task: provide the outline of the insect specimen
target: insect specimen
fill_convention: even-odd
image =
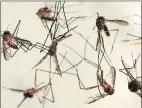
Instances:
[[[41,90],[44,89],[48,87],[49,85],[52,90],[52,85],[51,81],[47,84],[41,87],[39,86],[44,83],[42,81],[38,86],[37,83],[37,72],[35,72],[34,87],[35,88],[31,88],[26,90],[17,89],[2,87],[9,90],[10,90],[14,92],[22,93],[23,92],[24,99],[23,97],[23,99],[17,107],[17,108],[20,107],[23,102],[28,98],[34,98],[32,97],[36,96],[41,104],[42,102],[44,101],[40,99],[39,94],[40,92],[44,92]],[[43,95],[42,98],[43,99],[50,100],[48,101],[54,102],[54,96],[52,95],[53,100],[49,99]]]
[[[54,24],[57,23],[58,23],[60,27],[65,28],[67,28],[69,31],[69,25],[78,19],[84,18],[87,16],[72,17],[68,19],[66,17],[64,6],[65,2],[65,0],[61,6],[61,1],[57,2],[56,0],[55,5],[55,11],[53,11],[46,6],[47,7],[40,8],[36,14],[38,15],[42,22],[42,23],[47,30],[48,28],[48,30],[51,34],[51,30]],[[59,16],[59,14],[60,14],[63,9],[64,18],[62,20]],[[48,34],[44,42],[44,44],[41,50],[42,53],[43,49],[43,48],[48,38]],[[50,29],[47,23],[49,21],[51,22],[52,20],[52,23],[50,27]],[[58,21],[60,20],[63,21],[65,21],[64,24],[62,24]],[[50,35],[51,40],[53,39],[52,35]],[[66,25],[65,27],[63,26]]]
[[[114,44],[119,30],[117,29],[109,30],[106,24],[108,22],[110,22],[125,26],[128,26],[129,24],[127,21],[115,19],[113,20],[107,19],[102,16],[99,16],[99,15],[98,11],[97,14],[96,24],[98,31],[97,30],[98,33],[98,37],[96,45],[96,50],[99,50],[97,49],[99,44],[103,44],[102,45],[104,52],[107,52],[105,50],[103,37],[102,36],[101,32],[104,31],[107,37],[111,36],[110,35],[110,32],[108,31],[116,31],[116,35],[112,46],[111,51],[111,53],[114,47]]]
[[[97,74],[97,79],[100,84],[99,84],[96,86],[92,86],[86,89],[91,89],[101,86],[103,88],[104,92],[104,93],[97,94],[95,97],[90,97],[88,98],[92,100],[88,102],[85,102],[89,104],[90,104],[99,100],[109,95],[113,95],[114,94],[114,90],[116,75],[116,70],[113,66],[110,67],[110,71],[108,75],[107,76],[110,74],[111,84],[108,84],[104,78],[103,77],[103,71],[100,66],[98,69]],[[99,75],[99,74],[99,69],[101,73],[101,75]],[[100,93],[100,90],[99,91]]]
[[[1,51],[1,54],[3,52],[4,57],[6,61],[10,60],[10,58],[14,56],[19,49],[22,48],[24,52],[27,52],[28,49],[32,44],[32,42],[24,39],[22,39],[18,37],[17,36],[19,28],[19,26],[21,21],[20,19],[15,29],[13,34],[10,33],[10,31],[4,31],[3,36],[2,34],[3,42],[3,47]],[[12,55],[11,54],[11,48],[16,49],[15,53]],[[27,50],[23,49],[26,48]]]
[[[55,31],[53,35],[53,39],[51,44],[48,48],[48,52],[46,54],[33,68],[34,68],[43,62],[48,56],[49,54],[51,59],[51,57],[53,57],[55,61],[56,65],[56,69],[59,74],[61,75],[61,72],[57,57],[56,53],[58,42],[60,42],[65,39],[73,35],[71,34],[67,35],[68,33],[77,27],[77,26],[60,35],[59,34],[56,38],[55,36],[58,28],[58,26],[57,24]],[[52,33],[49,34],[52,35]]]
[[[138,94],[142,99],[142,77],[138,77],[137,75],[136,67],[137,61],[139,57],[139,55],[137,59],[134,59],[136,60],[132,62],[134,62],[132,67],[130,67],[123,59],[121,55],[121,58],[122,64],[124,68],[123,69],[119,69],[120,73],[121,72],[127,76],[128,84],[128,89],[132,92]],[[136,77],[134,77],[133,73],[135,73],[136,75]]]

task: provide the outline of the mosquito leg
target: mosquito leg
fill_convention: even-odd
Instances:
[[[67,72],[67,71],[73,68],[76,70],[76,75],[74,76],[77,76],[79,83],[80,90],[81,88],[82,90],[81,84],[83,87],[84,88],[85,88],[79,76],[78,71],[76,67],[78,65],[83,61],[79,62],[75,67],[67,58],[65,58],[66,60],[72,67],[61,73],[64,74],[62,73],[70,74],[68,73]],[[59,54],[60,56],[64,57],[60,52]],[[72,75],[73,75],[73,74],[72,73]]]
[[[22,46],[22,45],[14,52],[14,54],[10,56],[13,57],[18,51]]]
[[[90,98],[94,100],[88,101],[90,102],[86,102],[84,103],[90,104],[99,100],[102,99],[102,96],[98,95],[95,97],[89,97],[90,100]],[[103,97],[106,97],[107,95],[108,94],[103,94]]]
[[[36,93],[36,97],[37,97],[39,102],[42,104],[42,102],[38,95]]]
[[[63,11],[65,20],[66,26],[69,32],[69,29],[66,17],[64,6],[63,7]]]
[[[115,29],[111,30],[108,31],[116,31],[116,35],[113,42],[111,49],[111,53],[112,53],[116,39],[119,31],[119,29]]]
[[[28,50],[32,50],[34,48],[41,49],[42,47],[38,45],[42,45],[42,46],[44,45],[38,42],[36,44],[32,44],[34,45],[30,48],[28,48]],[[47,49],[47,46],[46,47]]]
[[[129,77],[131,80],[132,81],[135,79],[130,73],[128,70],[128,67],[127,69],[124,63],[124,61],[121,55],[121,58],[122,64],[125,70],[129,76]]]
[[[18,108],[20,107],[23,102],[28,98],[26,97],[23,98],[23,99],[17,107]]]
[[[42,52],[45,45],[48,38],[49,34],[47,36],[41,49],[40,52]]]
[[[35,76],[34,85],[36,89],[37,87],[37,71],[35,71]]]
[[[14,35],[17,30],[17,29],[19,26],[21,22],[21,21],[20,19],[12,35],[14,36]]]
[[[55,99],[54,100],[54,95],[52,86],[51,79],[49,79],[50,87],[47,91],[47,93],[44,93],[46,94],[42,97],[45,99],[50,101],[54,103]],[[47,98],[48,93],[51,88],[52,100]]]

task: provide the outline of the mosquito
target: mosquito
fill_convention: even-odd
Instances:
[[[57,2],[56,0],[55,5],[55,11],[52,10],[47,6],[44,7],[39,9],[37,13],[36,13],[39,18],[41,19],[42,23],[49,21],[50,22],[51,20],[54,24],[54,22],[58,22],[58,20],[64,20],[64,19],[61,19],[59,15],[61,12],[62,9],[63,11],[64,17],[65,17],[65,21],[66,21],[65,24],[64,24],[63,23],[62,28],[63,26],[64,25],[67,23],[66,19],[67,21],[65,14],[65,9],[64,8],[65,0],[62,5],[61,7],[61,1],[59,1]],[[79,18],[83,18],[81,17],[72,17],[69,19],[67,20],[69,21],[73,22],[71,21],[72,19],[77,20]],[[72,5],[68,7],[74,6]],[[86,17],[88,16],[84,16],[82,17]],[[60,25],[61,27],[61,24]]]
[[[122,64],[124,68],[123,69],[119,69],[119,71],[127,76],[128,84],[128,88],[131,92],[135,93],[141,97],[142,99],[142,77],[138,77],[137,74],[136,67],[138,58],[140,57],[138,56],[139,57],[133,61],[133,65],[131,68],[123,59],[121,55],[121,58]],[[136,74],[136,77],[133,76],[133,72],[134,73]],[[133,70],[134,68],[134,72]]]
[[[97,49],[99,44],[102,44],[102,46],[105,53],[104,41],[101,33],[103,30],[108,38],[110,36],[110,32],[108,31],[116,31],[116,35],[114,39],[113,46],[112,44],[111,53],[114,47],[114,44],[119,30],[117,29],[109,30],[106,24],[108,22],[114,23],[124,26],[128,26],[129,24],[127,21],[115,19],[114,20],[106,19],[105,17],[101,16],[100,17],[98,11],[97,14],[96,24],[98,31],[97,30],[98,33],[98,37],[96,47],[96,51]]]
[[[64,8],[65,0],[61,6],[61,1],[57,2],[56,0],[55,5],[55,11],[53,11],[46,6],[47,7],[40,8],[36,14],[38,15],[42,22],[45,28],[48,29],[48,30],[51,34],[51,30],[54,24],[57,23],[63,28],[67,28],[69,31],[69,25],[78,19],[84,18],[88,16],[86,16],[72,17],[68,19],[66,17],[65,10]],[[63,9],[64,19],[61,19],[59,16],[60,12],[61,14],[61,9],[62,11]],[[49,27],[47,23],[49,21],[51,22],[52,20],[52,24],[51,25],[49,30]],[[63,25],[61,24],[60,24],[59,20],[65,21]],[[48,38],[48,34],[44,43],[44,46]],[[53,39],[52,35],[50,35],[51,40]],[[42,52],[43,47],[41,50]],[[65,27],[63,26],[66,25]]]
[[[58,25],[60,24],[56,25],[56,27],[55,31],[53,35],[53,39],[51,45],[50,44],[49,48],[44,48],[43,51],[46,49],[48,50],[48,51],[44,57],[35,65],[32,69],[39,65],[49,56],[50,56],[50,63],[51,61],[51,57],[53,57],[55,61],[56,65],[56,70],[62,77],[61,72],[61,70],[59,65],[56,52],[57,52],[57,47],[58,43],[67,38],[73,35],[71,34],[67,35],[68,33],[77,27],[76,25],[75,27],[60,35],[59,34],[56,38],[55,36],[59,26]],[[51,32],[50,35],[52,35]]]
[[[35,72],[34,87],[35,88],[31,88],[26,90],[16,89],[4,87],[3,88],[10,90],[14,92],[22,93],[23,91],[23,95],[24,97],[22,101],[21,101],[17,107],[18,108],[19,108],[24,101],[28,98],[33,98],[35,95],[37,97],[40,103],[42,103],[42,101],[39,96],[39,93],[44,91],[41,91],[48,86],[50,86],[51,90],[52,89],[52,85],[51,81],[47,84],[41,87],[39,86],[44,83],[42,81],[38,86],[37,83],[37,72]],[[42,98],[43,99],[45,99],[51,102],[54,102],[54,96],[52,95],[53,100],[49,99],[43,95]]]
[[[9,61],[11,57],[13,57],[20,48],[22,48],[24,52],[28,52],[24,49],[25,47],[28,51],[28,49],[32,44],[32,42],[28,40],[27,40],[17,37],[18,32],[21,20],[20,19],[12,35],[10,32],[10,31],[7,30],[6,32],[5,30],[2,36],[3,40],[3,47],[1,51],[1,54],[3,52],[4,57],[6,61]],[[11,48],[16,49],[16,52],[15,50],[14,54],[11,55]]]
[[[113,95],[115,91],[114,89],[115,85],[116,75],[116,69],[112,66],[111,65],[110,70],[107,76],[110,74],[111,84],[107,84],[109,83],[105,81],[107,80],[103,79],[103,71],[100,67],[99,69],[101,73],[101,75],[99,75],[99,70],[97,73],[97,79],[100,84],[97,84],[99,85],[89,87],[88,89],[92,89],[98,87],[99,88],[101,86],[103,88],[104,92],[96,95],[95,97],[91,97],[87,98],[92,100],[90,101],[85,103],[90,104],[99,100],[109,95]],[[100,93],[100,90],[99,91]]]

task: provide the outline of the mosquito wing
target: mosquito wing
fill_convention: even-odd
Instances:
[[[62,74],[61,71],[60,66],[58,60],[56,53],[53,57],[54,60],[56,65],[56,71],[61,75]]]
[[[114,89],[116,77],[116,70],[112,65],[110,68],[110,77],[112,86]]]
[[[32,47],[32,42],[28,40],[22,39],[18,37],[16,37],[17,43],[21,46],[23,46],[28,49],[31,45]]]
[[[3,87],[3,88],[16,92],[24,92],[24,90],[16,89]]]
[[[3,54],[6,61],[9,61],[11,57],[11,49],[7,44],[7,42],[3,40]]]
[[[126,26],[130,25],[129,24],[127,21],[115,19],[116,20],[107,20],[105,21],[116,23],[120,25]]]
[[[103,87],[109,84],[98,74],[97,73],[97,78],[102,87],[105,88]]]

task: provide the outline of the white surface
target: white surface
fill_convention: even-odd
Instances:
[[[136,21],[140,23],[140,19],[130,15],[137,13],[140,15],[141,5],[139,1],[139,3],[131,2],[133,3],[119,2],[120,3],[114,2],[109,3],[101,2],[88,2],[90,3],[85,2],[83,5],[75,6],[65,9],[70,12],[82,9],[81,12],[71,14],[67,14],[68,16],[73,15],[77,16],[82,15],[93,16],[97,11],[101,15],[111,19],[120,18],[129,21],[130,25],[128,27],[124,27],[114,24],[108,23],[108,29],[114,29],[118,28],[120,32],[119,32],[114,49],[112,54],[109,53],[113,40],[115,36],[115,32],[111,32],[110,38],[104,37],[106,48],[112,60],[113,64],[117,68],[116,90],[114,96],[109,96],[95,103],[89,105],[84,103],[89,96],[93,96],[97,93],[97,89],[88,91],[80,90],[78,85],[77,78],[73,76],[67,75],[63,75],[63,79],[56,75],[53,79],[53,89],[55,97],[55,103],[51,103],[47,100],[45,108],[49,107],[52,108],[92,108],[96,107],[103,108],[141,108],[141,99],[137,95],[130,92],[127,88],[127,81],[126,77],[117,70],[120,68],[122,68],[121,61],[120,57],[122,56],[128,64],[132,65],[131,55],[130,55],[133,51],[136,56],[140,53],[140,46],[133,46],[129,44],[121,44],[121,39],[127,38],[126,33],[131,33],[136,35],[141,36],[140,27],[133,24]],[[9,31],[13,32],[19,20],[21,20],[20,30],[18,36],[22,38],[30,40],[34,43],[39,42],[43,43],[46,36],[47,32],[36,15],[37,10],[45,5],[41,1],[40,3],[36,2],[23,3],[23,2],[17,3],[2,3],[1,7],[1,28],[3,32],[7,27],[10,23]],[[4,60],[3,55],[1,56],[2,60],[1,76],[1,84],[4,86],[14,88],[21,88],[25,89],[33,87],[34,71],[30,69],[45,55],[38,52],[40,51],[34,49],[25,54],[21,49],[10,61],[7,62]],[[77,35],[73,33],[73,37],[67,39],[59,44],[58,51],[63,54],[68,50],[67,58],[75,65],[80,59],[78,56],[68,49],[61,45],[63,43],[71,47],[83,56],[85,41]],[[96,30],[92,30],[95,23],[96,16],[92,17],[94,18],[83,21],[73,24],[80,25],[77,29],[78,32],[82,33],[85,37],[90,36],[90,41],[94,47],[96,43],[95,39],[97,38]],[[1,99],[1,108],[14,108],[18,105],[22,98],[23,94],[11,92],[2,88],[1,91],[2,96]],[[83,62],[78,68],[80,76],[86,87],[96,84],[95,68]],[[37,101],[36,97],[32,99],[27,99],[21,106],[21,108],[31,108],[29,107],[38,108],[42,106]],[[87,49],[87,58],[92,59],[94,58],[94,62],[98,62],[95,59],[97,54],[88,46]],[[48,77],[48,73],[40,73],[40,76],[38,76],[38,82],[43,81],[47,82],[46,78]],[[48,58],[42,65],[36,68],[41,68],[47,70],[49,65]],[[139,58],[138,67],[138,72],[140,76],[141,70],[141,64]],[[66,69],[69,65],[64,62],[60,69]],[[108,66],[104,63],[104,71],[106,68],[105,75],[109,71]],[[68,5],[74,3],[72,2],[66,4]],[[125,16],[130,16],[132,17],[123,17]],[[74,70],[69,72],[75,72]]]

